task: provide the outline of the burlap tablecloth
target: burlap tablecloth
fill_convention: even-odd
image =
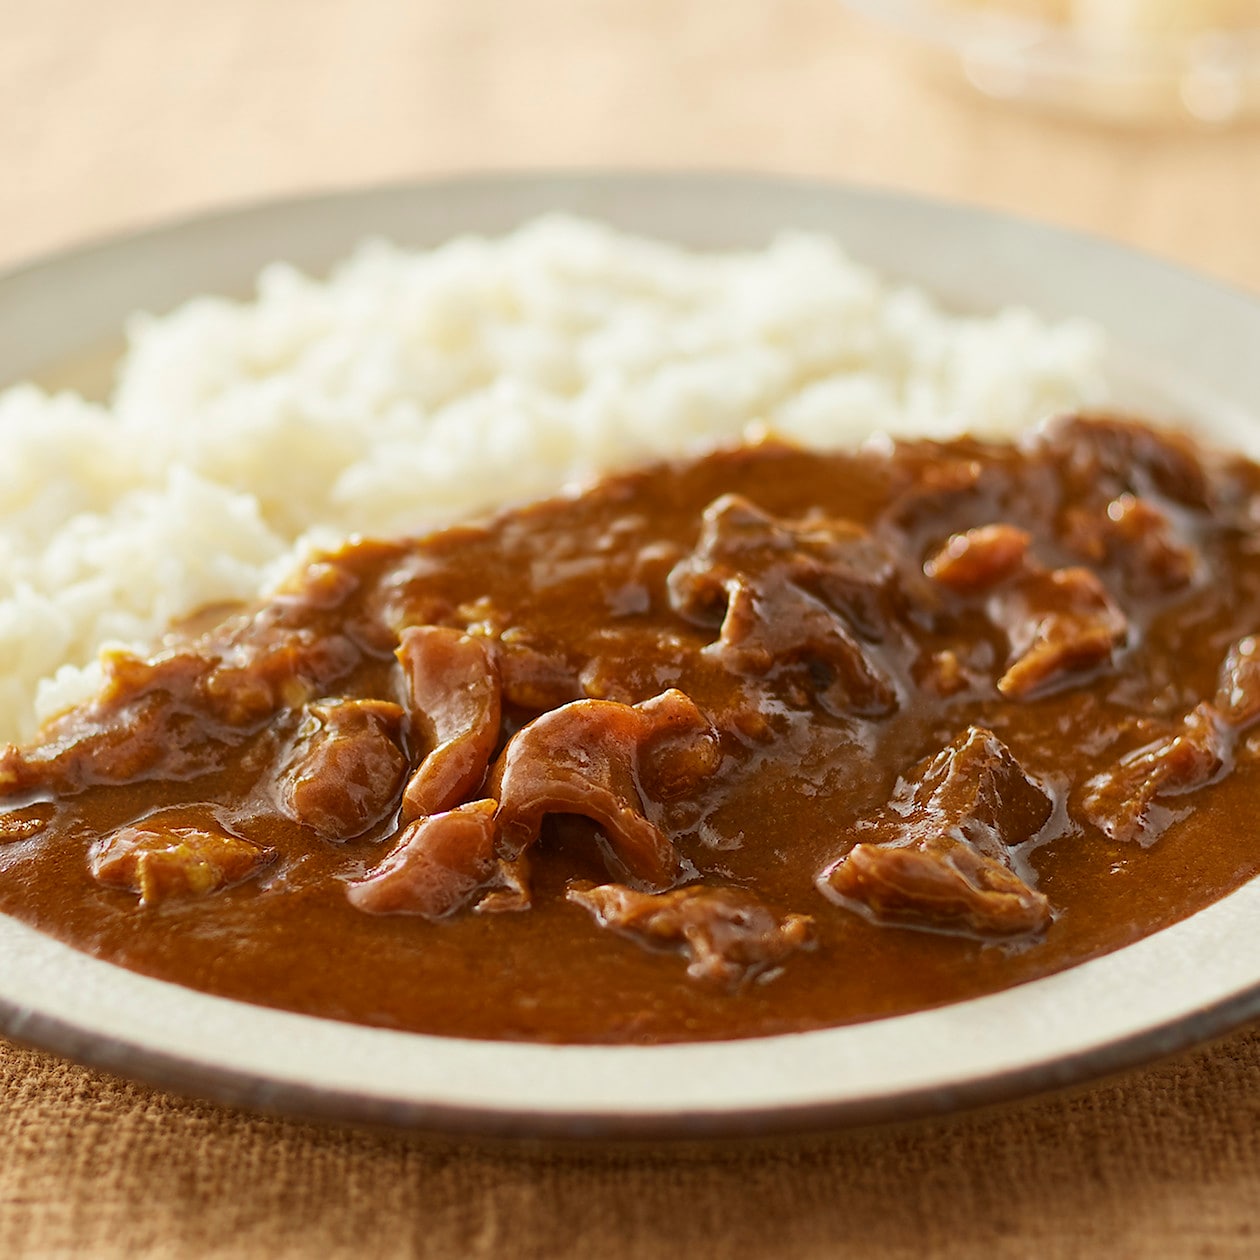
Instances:
[[[822,0],[218,0],[214,5],[140,0],[0,0],[0,264],[102,233],[245,198],[455,170],[518,166],[729,166],[870,181],[1003,208],[1105,233],[1260,289],[1260,131],[1120,133],[1001,109],[925,79],[904,48]],[[1260,1254],[1260,1032],[1251,1030],[1172,1062],[1078,1093],[930,1123],[754,1147],[603,1152],[495,1148],[257,1118],[118,1082],[38,1053],[0,1044],[0,1256],[352,1255],[519,1256],[1167,1256]]]

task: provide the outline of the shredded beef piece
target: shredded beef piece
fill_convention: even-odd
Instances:
[[[672,608],[692,624],[721,627],[712,649],[735,672],[759,675],[788,662],[821,666],[826,679],[810,683],[833,712],[873,717],[887,714],[897,706],[896,688],[868,645],[882,642],[890,633],[892,614],[887,588],[894,570],[888,554],[861,527],[842,521],[811,520],[788,522],[776,519],[738,495],[724,495],[707,507],[697,548],[670,571],[667,582]]]
[[[276,852],[228,835],[184,826],[165,827],[151,819],[145,825],[125,827],[94,845],[89,855],[89,873],[100,884],[140,894],[140,906],[153,906],[171,898],[202,897],[252,877],[274,860]]]
[[[1111,563],[1119,568],[1128,589],[1139,594],[1162,594],[1181,589],[1193,581],[1201,560],[1196,549],[1178,537],[1175,527],[1164,510],[1151,501],[1126,492],[1100,508],[1073,507],[1064,513],[1065,541],[1079,554],[1095,565]]]
[[[967,689],[970,684],[967,672],[955,651],[948,649],[943,649],[920,659],[916,666],[915,676],[920,685],[929,688],[937,694],[944,697],[956,695]]]
[[[360,655],[348,638],[290,626],[284,621],[291,611],[285,603],[249,617],[237,617],[185,646],[164,651],[147,660],[125,650],[102,654],[105,682],[94,700],[52,719],[41,728],[37,741],[25,747],[7,746],[0,753],[0,793],[43,787],[70,794],[94,784],[132,782],[144,779],[190,779],[220,768],[227,753],[257,731],[281,707],[298,707],[352,670]]]
[[[451,809],[479,790],[499,737],[501,702],[499,670],[483,639],[447,627],[417,626],[403,630],[397,654],[405,673],[413,735],[418,745],[426,750],[404,793],[402,811],[403,822]]]
[[[499,818],[506,856],[515,857],[535,842],[544,816],[551,813],[579,814],[597,822],[616,856],[632,876],[654,887],[667,887],[679,874],[680,858],[672,843],[646,815],[645,788],[650,788],[652,750],[657,741],[667,740],[689,775],[702,776],[716,768],[716,733],[688,696],[672,689],[635,707],[597,699],[577,701],[546,713],[527,725],[511,739],[489,774],[486,792],[500,801]],[[675,776],[665,784],[672,794],[683,786]]]
[[[1070,682],[1074,676],[1111,661],[1113,654],[1127,639],[1128,623],[1095,574],[1085,568],[1069,568],[1031,572],[994,594],[989,604],[993,620],[1007,631],[1013,656],[997,685],[1002,694],[1021,699]]]
[[[1260,717],[1260,638],[1250,635],[1232,645],[1223,664],[1214,704],[1224,721],[1237,729],[1248,727]]]
[[[1050,919],[1049,903],[1016,872],[1010,848],[1031,839],[1047,822],[1054,808],[1050,796],[1026,773],[998,738],[983,728],[971,727],[933,759],[921,763],[901,779],[887,807],[870,822],[875,839],[864,839],[820,875],[819,886],[825,892],[860,906],[873,920],[988,937],[1020,935],[1043,928]]]
[[[1148,500],[1125,494],[1108,503],[1106,512],[1112,552],[1122,556],[1132,586],[1137,590],[1170,591],[1187,585],[1195,575],[1198,560],[1196,551],[1178,538],[1167,513]]]
[[[647,947],[678,949],[688,960],[687,973],[694,979],[722,984],[733,988],[777,966],[792,952],[812,945],[812,918],[794,913],[779,919],[751,894],[732,888],[717,888],[695,885],[657,894],[642,893],[621,884],[595,885],[574,881],[567,890],[567,899],[589,911],[598,923]]]
[[[1146,848],[1155,841],[1172,819],[1172,813],[1157,802],[1194,791],[1220,778],[1229,770],[1232,747],[1231,735],[1211,704],[1202,703],[1185,716],[1177,733],[1153,742],[1122,757],[1116,766],[1090,779],[1084,786],[1081,806],[1085,817],[1113,840],[1136,841]]]
[[[282,707],[297,708],[313,697],[325,693],[355,667],[361,654],[346,636],[322,634],[309,628],[288,626],[260,613],[224,644],[214,646],[213,664],[200,681],[199,690],[204,709],[221,722],[234,727],[258,725]]]
[[[1074,677],[1112,660],[1114,653],[1128,637],[1128,621],[1092,570],[1077,567],[1047,570],[1029,557],[1030,534],[1020,528],[998,522],[956,534],[924,564],[925,575],[960,595],[989,595],[988,608],[990,619],[1008,635],[1011,657],[997,685],[1002,694],[1022,699],[1072,683]]]
[[[1236,738],[1260,719],[1260,639],[1249,635],[1231,646],[1221,667],[1217,690],[1213,702],[1202,702],[1183,717],[1175,730],[1123,756],[1117,764],[1085,782],[1080,805],[1085,818],[1114,840],[1135,841],[1146,847],[1153,843],[1176,817],[1173,807],[1160,802],[1183,796],[1219,780],[1232,771]]]
[[[994,523],[953,535],[942,548],[925,563],[924,570],[927,576],[953,590],[966,593],[986,590],[1016,573],[1024,566],[1031,538],[1026,531],[1008,524]]]
[[[0,845],[28,839],[42,832],[56,815],[56,806],[49,802],[36,802],[27,806],[14,808],[0,813]]]
[[[495,844],[497,829],[494,819],[497,803],[492,800],[478,800],[449,811],[420,819],[404,827],[393,850],[363,878],[347,885],[348,900],[358,909],[371,914],[412,914],[436,921],[468,905],[496,871]]]
[[[9,794],[39,788],[73,794],[94,783],[124,782],[155,777],[186,779],[216,768],[228,743],[242,733],[220,728],[208,739],[195,720],[201,708],[200,684],[213,665],[205,656],[182,650],[159,657],[151,665],[128,653],[115,653],[103,658],[106,680],[97,698],[44,724],[37,742],[22,748],[8,744],[0,754],[0,789]]]
[[[409,763],[399,746],[405,714],[399,705],[381,700],[338,700],[309,705],[276,784],[276,801],[285,816],[311,827],[326,840],[340,842],[359,836],[382,820],[394,808]]]
[[[528,852],[522,852],[513,857],[496,856],[491,876],[483,885],[483,891],[473,907],[477,914],[487,914],[524,911],[531,909],[530,866]]]

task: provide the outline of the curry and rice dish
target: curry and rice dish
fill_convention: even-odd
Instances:
[[[1260,710],[1260,560],[1255,547],[1260,468],[1201,456],[1188,442],[1113,418],[1074,418],[1018,445],[955,440],[830,457],[769,443],[605,480],[587,491],[409,542],[358,541],[313,562],[269,603],[171,638],[156,656],[110,655],[100,696],[48,723],[38,741],[4,754],[0,908],[107,959],[214,993],[320,1015],[438,1034],[579,1041],[645,1041],[762,1035],[894,1014],[994,990],[1118,947],[1206,904],[1260,868],[1260,843],[1242,827],[1260,772],[1249,734]]]
[[[379,525],[367,536],[279,555],[288,574],[267,593],[243,562],[238,591],[202,582],[155,644],[111,645],[82,583],[43,616],[62,628],[61,669],[41,683],[46,720],[0,751],[0,910],[108,961],[211,993],[330,1018],[443,1035],[570,1042],[653,1042],[760,1036],[878,1018],[990,993],[1121,947],[1202,908],[1260,871],[1260,842],[1248,826],[1260,784],[1260,467],[1095,406],[1087,352],[1065,356],[1063,332],[1022,324],[1019,371],[997,380],[994,325],[954,322],[836,269],[826,285],[775,312],[759,408],[793,437],[730,442],[749,399],[728,387],[732,347],[714,344],[714,316],[764,260],[691,273],[673,256],[660,265],[651,379],[636,397],[647,411],[685,376],[689,413],[707,412],[708,452],[675,440],[672,421],[630,459],[592,458],[585,488],[411,534],[381,520],[385,481],[350,508]],[[628,275],[624,244],[599,238],[617,310],[639,301],[631,335],[591,316],[592,244],[569,226],[543,307],[569,321],[545,357],[552,450],[564,405],[572,444],[553,472],[558,489],[591,432],[593,344],[616,347],[616,387],[634,396],[631,363],[644,363],[644,267]],[[359,362],[333,335],[357,324],[325,310],[305,351],[288,344],[270,380],[245,336],[234,389],[265,380],[269,407],[293,361]],[[494,312],[518,315],[539,285],[516,254],[484,285]],[[424,381],[475,377],[428,322],[422,334]],[[955,415],[932,436],[865,441],[852,406],[877,397],[868,429],[924,430],[923,413]],[[879,336],[823,343],[844,311],[839,293]],[[399,460],[396,371],[378,468]],[[501,409],[522,356],[513,348],[487,387]],[[294,501],[276,493],[252,509],[275,535]],[[17,582],[0,602],[0,655],[17,618],[3,601],[36,599]],[[335,462],[296,445],[286,475]],[[117,507],[125,538],[155,499]],[[76,634],[102,654],[96,667],[67,647]],[[248,512],[221,496],[238,535],[247,535]],[[476,412],[463,386],[446,400],[464,419]],[[664,361],[661,345],[689,341],[687,363]],[[555,366],[568,344],[590,379]],[[206,416],[230,414],[202,380]],[[156,473],[187,495],[194,473]],[[151,599],[141,610],[158,626],[172,611]],[[196,478],[226,464],[202,449]],[[184,573],[172,550],[155,570]]]

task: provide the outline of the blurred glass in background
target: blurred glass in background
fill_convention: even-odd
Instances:
[[[992,97],[1030,102],[1117,122],[1146,123],[1180,119],[1218,125],[1260,115],[1260,0],[848,0],[851,8],[898,27],[949,57],[974,87]]]

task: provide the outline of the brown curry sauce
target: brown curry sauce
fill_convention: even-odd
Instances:
[[[353,543],[313,564],[273,601],[200,632],[176,632],[153,658],[112,657],[101,697],[48,723],[38,743],[0,756],[8,812],[0,817],[0,910],[112,962],[212,993],[322,1016],[438,1034],[556,1041],[639,1042],[739,1037],[803,1030],[911,1011],[998,990],[1120,947],[1208,904],[1260,870],[1260,838],[1251,830],[1260,778],[1251,726],[1260,715],[1260,468],[1118,420],[1073,418],[1018,446],[920,442],[825,456],[770,443],[610,479],[589,490],[416,541]]]

